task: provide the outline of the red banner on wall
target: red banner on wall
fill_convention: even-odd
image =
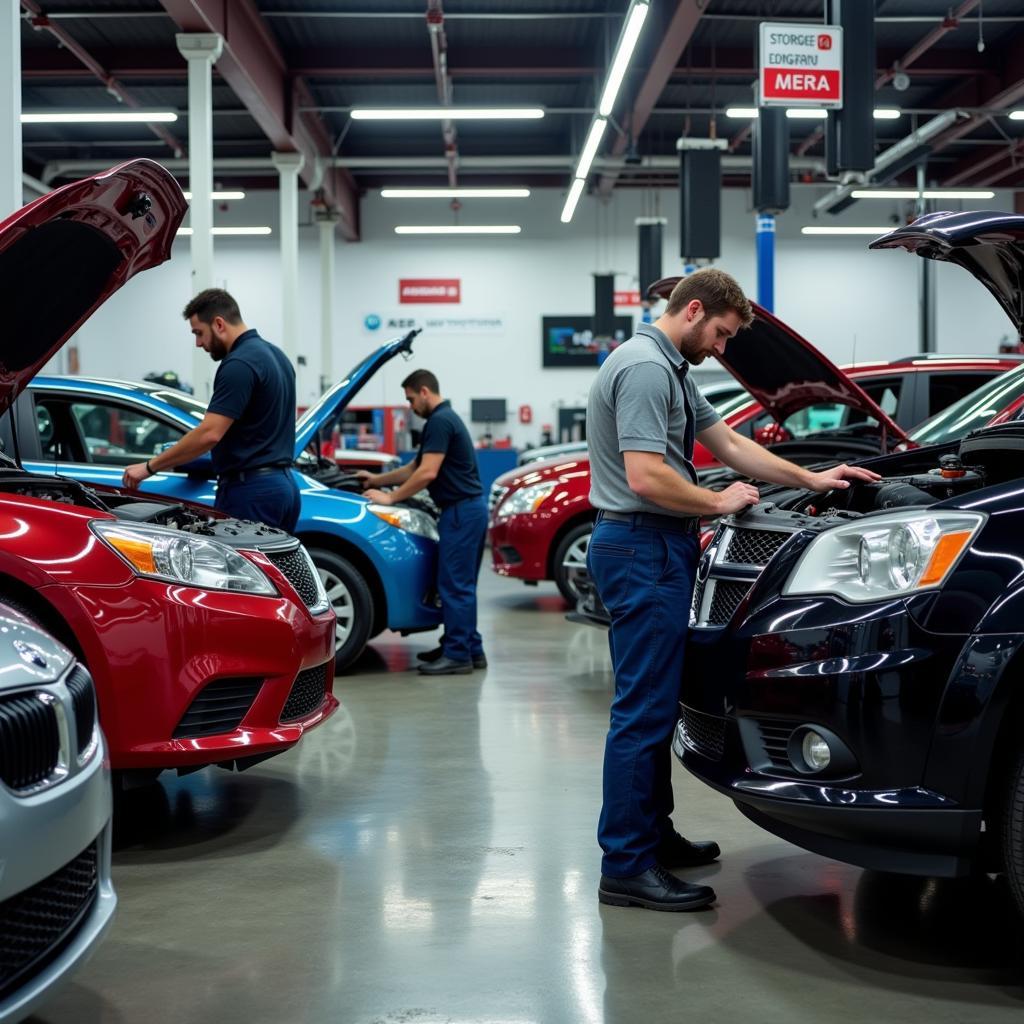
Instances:
[[[616,308],[633,306],[638,306],[642,303],[639,290],[630,290],[626,291],[614,291],[614,305]]]
[[[456,304],[461,302],[461,296],[460,279],[399,279],[399,303],[404,304],[418,304],[435,303]]]

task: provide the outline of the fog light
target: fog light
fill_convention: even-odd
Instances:
[[[831,761],[831,750],[826,740],[817,732],[810,730],[803,737],[801,749],[802,755],[807,766],[814,771],[818,772],[823,771],[828,767]]]

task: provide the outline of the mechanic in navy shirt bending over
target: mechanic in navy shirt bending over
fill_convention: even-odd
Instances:
[[[290,470],[294,459],[296,398],[294,369],[285,354],[244,324],[236,301],[223,289],[208,289],[198,294],[183,310],[197,344],[219,363],[212,397],[202,422],[171,447],[146,462],[129,466],[124,473],[124,486],[134,488],[155,473],[183,465],[210,451],[218,477],[216,508],[238,518],[254,520],[292,532],[298,520],[301,495]]]
[[[413,462],[385,474],[358,473],[365,486],[376,488],[389,485],[400,485],[391,493],[370,488],[364,495],[377,503],[396,504],[426,488],[442,512],[439,525],[438,591],[441,599],[444,633],[441,646],[418,656],[424,663],[418,670],[425,675],[462,674],[487,667],[481,637],[477,629],[476,585],[484,549],[488,516],[471,437],[460,418],[440,395],[437,377],[428,370],[416,370],[401,383],[412,411],[425,420],[418,455]]]

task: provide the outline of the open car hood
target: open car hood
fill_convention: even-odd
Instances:
[[[301,416],[296,425],[295,459],[301,454],[320,429],[344,410],[367,382],[384,365],[399,354],[411,354],[413,341],[422,329],[414,329],[403,336],[389,341],[368,355],[344,378],[326,392],[320,399]]]
[[[6,411],[31,379],[81,325],[107,299],[136,273],[167,261],[176,232],[188,208],[177,180],[159,164],[142,158],[48,193],[0,222],[0,301],[7,315],[6,342],[0,345],[0,413]]]
[[[943,212],[926,215],[871,242],[868,248],[877,249],[901,247],[924,258],[959,264],[980,281],[995,297],[1019,333],[1024,329],[1024,216],[990,211],[953,213]]]
[[[807,407],[823,403],[838,403],[858,410],[879,422],[890,439],[907,441],[906,433],[850,378],[809,342],[766,310],[751,301],[754,317],[750,327],[741,331],[728,343],[724,354],[717,357],[722,366],[779,422]],[[648,297],[667,299],[680,277],[668,277],[655,282],[648,290]]]

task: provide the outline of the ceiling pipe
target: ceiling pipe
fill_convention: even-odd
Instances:
[[[453,97],[452,81],[448,71],[446,34],[444,28],[444,13],[441,0],[428,0],[426,19],[430,40],[437,93],[440,106],[451,106]],[[441,123],[445,157],[447,163],[449,187],[457,187],[458,152],[456,127],[451,120],[445,120]]]

